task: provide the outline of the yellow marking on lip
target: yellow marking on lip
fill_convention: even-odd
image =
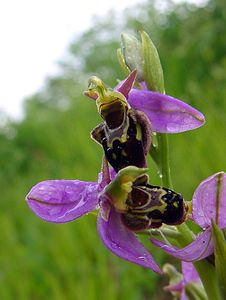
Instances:
[[[140,141],[142,140],[142,132],[141,127],[137,122],[136,127],[137,132],[136,135],[136,139]]]
[[[174,207],[178,208],[178,204],[179,203],[175,202],[173,204]]]
[[[140,212],[145,213],[151,212],[155,210],[160,211],[161,214],[164,214],[167,204],[165,202],[160,206],[153,206],[146,208],[145,209],[145,204],[141,207],[139,208],[141,209],[132,209],[133,212],[140,213]],[[151,202],[147,202],[148,205]]]
[[[107,138],[107,144],[109,148],[113,149],[113,142],[117,140],[118,140],[122,143],[125,143],[127,140],[127,132],[129,128],[129,121],[128,116],[125,116],[125,118],[122,123],[118,128],[111,130],[108,131],[113,132],[117,132],[117,130],[121,130],[122,127],[124,127],[123,130],[123,132],[121,136],[116,136],[110,139],[110,138],[105,128],[104,131],[105,129],[105,134]]]

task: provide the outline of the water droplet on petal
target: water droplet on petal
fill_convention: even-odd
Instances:
[[[68,193],[73,193],[74,192],[72,187],[70,186],[66,186],[65,188],[65,192]]]
[[[147,260],[147,259],[146,255],[142,255],[144,256],[139,256],[138,259],[143,260]]]
[[[175,132],[179,131],[181,126],[179,124],[173,123],[169,123],[168,122],[167,127],[168,132]]]

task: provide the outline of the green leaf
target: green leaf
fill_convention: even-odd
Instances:
[[[222,299],[226,299],[226,269],[225,271],[226,265],[226,245],[224,235],[220,228],[212,221],[212,231],[214,239],[214,249],[215,259],[216,271],[218,279],[220,291],[222,296]]]
[[[140,31],[142,42],[143,60],[144,58],[143,69],[144,79],[150,90],[155,91],[162,93],[165,93],[164,84],[163,72],[161,64],[157,50],[155,46],[147,33],[143,31]]]

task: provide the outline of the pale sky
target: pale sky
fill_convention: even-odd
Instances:
[[[10,117],[18,119],[22,116],[22,100],[26,97],[38,91],[42,86],[46,76],[52,74],[56,71],[57,63],[63,56],[70,42],[76,33],[82,32],[89,27],[93,15],[104,15],[109,9],[120,10],[139,2],[139,0],[38,0],[3,0],[0,4],[0,87],[0,111],[6,112]]]

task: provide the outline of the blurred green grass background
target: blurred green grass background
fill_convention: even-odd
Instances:
[[[116,79],[124,77],[117,62],[116,50],[120,45],[120,35],[122,31],[134,34],[141,28],[147,31],[153,39],[158,48],[164,71],[166,90],[168,94],[183,100],[201,110],[206,117],[206,125],[194,131],[170,136],[170,151],[172,176],[175,190],[180,192],[189,200],[198,184],[209,175],[226,169],[225,153],[226,149],[226,38],[226,2],[222,0],[209,2],[201,8],[186,4],[175,5],[169,1],[167,11],[159,11],[156,1],[147,1],[134,8],[125,10],[123,20],[112,12],[102,18],[97,19],[91,28],[76,38],[69,47],[67,59],[61,62],[61,74],[47,79],[44,88],[25,101],[25,118],[20,122],[9,121],[0,128],[0,184],[1,190],[0,213],[0,299],[30,299],[35,300],[56,299],[77,300],[90,299],[128,299],[132,300],[149,299],[168,299],[166,294],[162,292],[163,279],[146,269],[131,264],[113,256],[100,241],[95,228],[95,217],[91,215],[67,224],[59,225],[46,223],[33,215],[23,199],[31,187],[39,181],[47,179],[76,179],[96,181],[100,166],[102,153],[101,148],[89,138],[89,131],[101,121],[96,110],[95,103],[82,95],[90,75],[97,75],[112,87],[116,84]],[[144,241],[161,266],[167,258],[146,241]],[[154,164],[150,162],[151,179],[153,184],[160,184]]]

